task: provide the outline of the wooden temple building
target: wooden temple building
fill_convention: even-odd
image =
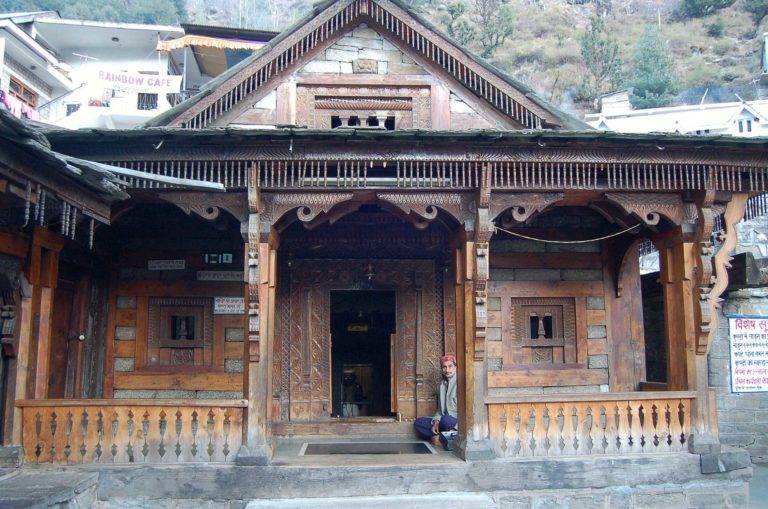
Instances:
[[[651,460],[659,476],[682,464],[701,466],[696,476],[735,469],[719,444],[715,402],[708,388],[707,357],[738,223],[749,197],[766,191],[766,143],[760,139],[615,134],[595,131],[550,105],[520,83],[472,55],[395,0],[333,0],[317,5],[311,14],[191,98],[140,129],[126,130],[40,131],[5,120],[0,135],[0,281],[2,292],[2,442],[22,446],[25,464],[114,464],[223,463],[270,465],[283,438],[295,436],[379,436],[410,432],[412,419],[435,412],[440,355],[451,353],[458,357],[460,421],[455,460],[514,466],[517,459],[556,463],[561,458]],[[637,246],[649,239],[660,252],[665,324],[666,383],[648,383]],[[355,417],[344,412],[343,372],[354,372],[361,387]],[[711,239],[716,220],[724,229],[716,250]]]

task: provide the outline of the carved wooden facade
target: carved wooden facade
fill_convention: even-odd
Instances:
[[[332,290],[381,289],[394,291],[396,324],[391,339],[392,404],[384,419],[413,418],[434,412],[440,354],[458,354],[460,452],[469,458],[480,447],[506,457],[683,451],[692,435],[711,439],[706,359],[738,222],[749,196],[766,191],[767,158],[760,142],[561,132],[572,120],[534,99],[520,85],[477,61],[391,0],[342,0],[319,5],[313,17],[216,82],[216,86],[155,123],[171,127],[123,132],[59,132],[48,135],[54,147],[70,155],[147,173],[124,175],[133,200],[112,210],[112,227],[96,230],[96,255],[109,277],[83,265],[83,272],[101,278],[106,294],[104,397],[143,396],[128,402],[24,402],[23,442],[38,451],[32,461],[68,462],[60,450],[85,433],[83,460],[125,459],[125,446],[138,447],[137,435],[124,426],[149,426],[143,437],[151,461],[177,460],[197,461],[204,436],[209,461],[234,461],[233,446],[244,463],[269,461],[277,436],[292,424],[333,423],[330,294]],[[669,361],[667,392],[641,396],[646,367],[636,244],[650,238],[660,250]],[[58,254],[66,239],[34,232],[30,278],[35,309],[53,302]],[[346,74],[311,73],[340,49],[332,46],[358,29],[398,65],[373,65],[358,47]],[[21,352],[37,360],[30,390],[17,395],[19,400],[47,397],[47,350]],[[151,180],[146,174],[224,184],[226,193],[198,192],[178,187],[178,180]],[[230,316],[211,313],[215,298],[242,298],[243,308]],[[477,117],[498,131],[437,131]],[[151,273],[148,260],[184,260],[185,270]],[[715,218],[722,213],[724,226],[722,247],[716,253],[710,241]],[[83,232],[77,217],[65,210],[60,217],[65,233]],[[268,129],[205,129],[263,123],[306,125]],[[225,247],[232,266],[216,271],[206,259],[220,255]],[[29,349],[33,323],[28,312],[19,320]],[[85,414],[102,422],[83,431],[74,424]],[[198,272],[230,272],[215,280],[199,279]],[[349,130],[351,117],[377,122]],[[377,74],[383,68],[404,70],[401,75]],[[174,224],[190,238],[175,239]],[[13,422],[21,441],[21,414]],[[539,390],[535,402],[522,395]],[[157,398],[169,394],[178,406]],[[218,404],[203,404],[214,393]],[[347,128],[331,129],[344,118]],[[136,229],[153,233],[139,239]]]

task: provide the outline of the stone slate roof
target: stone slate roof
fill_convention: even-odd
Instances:
[[[52,150],[50,142],[42,131],[35,128],[14,116],[4,108],[0,108],[0,148],[16,155],[34,162],[35,170],[44,168],[51,176],[72,181],[83,188],[95,193],[104,203],[110,203],[128,198],[128,194],[123,189],[125,183],[107,169],[107,165],[75,158]],[[36,181],[35,176],[31,171],[27,178]]]
[[[467,130],[463,131],[403,130],[342,129],[326,130],[298,128],[293,126],[283,126],[276,129],[253,129],[238,127],[191,129],[176,127],[163,127],[117,130],[104,129],[50,130],[45,134],[59,150],[65,150],[68,144],[89,143],[110,144],[151,143],[156,145],[161,141],[187,141],[195,143],[230,143],[235,140],[252,141],[268,141],[291,140],[298,142],[324,141],[344,143],[353,141],[374,142],[400,141],[412,143],[415,148],[420,144],[427,146],[431,143],[462,143],[480,145],[491,145],[499,143],[548,143],[552,145],[618,145],[630,147],[654,147],[660,150],[673,147],[693,149],[718,147],[753,151],[765,151],[768,147],[768,137],[736,137],[724,135],[691,136],[664,133],[640,134],[592,130],[569,131],[537,130]]]
[[[189,109],[211,93],[233,76],[267,53],[302,26],[317,16],[338,0],[325,0],[314,5],[310,12],[291,26],[272,39],[265,46],[224,73],[205,84],[196,95],[142,124],[137,128],[166,126],[181,114]],[[438,34],[462,51],[464,55],[524,94],[529,100],[550,113],[559,120],[563,129],[580,130],[592,130],[592,127],[574,116],[561,110],[541,97],[532,89],[482,58],[469,52],[454,39],[416,13],[405,3],[401,0],[389,0],[405,11],[422,25]]]

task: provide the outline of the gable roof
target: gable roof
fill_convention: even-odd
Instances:
[[[411,10],[400,0],[326,0],[318,4],[302,19],[273,39],[259,51],[206,84],[198,94],[144,124],[143,127],[174,126],[192,128],[201,128],[210,126],[239,103],[255,93],[275,87],[281,78],[309,61],[313,55],[330,44],[340,35],[363,23],[420,58],[429,62],[444,76],[458,83],[524,128],[533,129],[562,129],[591,130],[590,126],[555,107],[537,95],[534,91],[484,60],[468,52],[457,43]]]

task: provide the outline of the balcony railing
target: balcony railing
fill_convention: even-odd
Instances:
[[[487,398],[491,442],[497,455],[510,458],[574,456],[640,453],[656,453],[685,451],[691,430],[691,404],[695,393],[686,391],[670,392],[607,393],[576,395],[545,395],[515,398]]]
[[[232,462],[241,444],[242,438],[243,408],[248,404],[242,400],[28,400],[18,401],[16,405],[22,409],[22,439],[25,463],[84,464],[177,463]]]

